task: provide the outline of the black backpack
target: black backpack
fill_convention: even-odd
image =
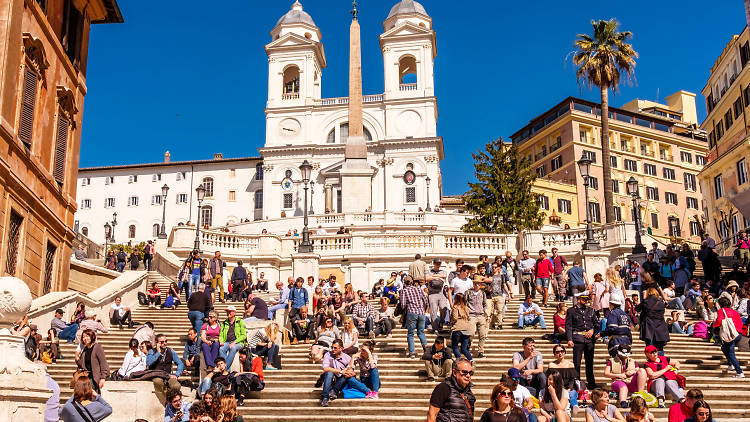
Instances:
[[[148,300],[146,294],[142,292],[138,292],[137,295],[138,301],[140,305],[144,305],[144,306],[148,305]]]
[[[38,345],[36,339],[30,335],[24,341],[24,349],[26,357],[30,360],[35,361],[38,357]]]

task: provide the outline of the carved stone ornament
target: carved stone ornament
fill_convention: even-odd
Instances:
[[[28,62],[39,74],[44,81],[44,71],[49,67],[49,63],[47,60],[42,41],[34,37],[29,33],[24,33],[23,36],[24,52],[28,60]]]
[[[32,303],[32,295],[27,285],[22,281],[15,277],[0,277],[0,330],[11,327],[14,323],[25,316],[30,308]]]
[[[74,128],[75,122],[74,117],[78,110],[75,103],[75,95],[71,90],[66,88],[62,86],[57,86],[57,99],[59,107],[60,112],[69,120]]]
[[[425,162],[430,163],[437,162],[438,160],[438,156],[436,155],[429,155],[424,157]]]
[[[264,172],[269,173],[273,171],[274,167],[273,165],[264,165],[263,168]]]

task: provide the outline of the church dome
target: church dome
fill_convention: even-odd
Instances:
[[[387,20],[395,16],[409,14],[420,14],[429,17],[424,7],[419,3],[415,1],[411,0],[402,0],[392,7],[389,14]]]
[[[312,18],[308,13],[304,11],[301,3],[297,0],[291,7],[291,10],[279,19],[276,25],[277,27],[281,25],[300,24],[305,24],[313,26],[316,26]]]

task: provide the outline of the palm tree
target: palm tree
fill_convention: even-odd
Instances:
[[[577,67],[576,76],[579,83],[586,83],[590,89],[592,85],[599,87],[601,91],[601,135],[604,199],[607,224],[615,221],[613,203],[612,180],[610,166],[610,157],[608,97],[608,89],[616,91],[622,75],[630,82],[638,55],[627,41],[633,34],[629,31],[617,32],[619,24],[614,18],[608,21],[604,20],[592,21],[593,31],[593,36],[586,34],[578,34],[574,44],[576,49],[573,53],[573,62]]]

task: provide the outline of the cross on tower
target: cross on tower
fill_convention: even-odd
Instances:
[[[357,7],[357,3],[356,0],[354,1],[353,2],[353,8],[351,12],[354,20],[358,19],[357,18],[358,11]]]

